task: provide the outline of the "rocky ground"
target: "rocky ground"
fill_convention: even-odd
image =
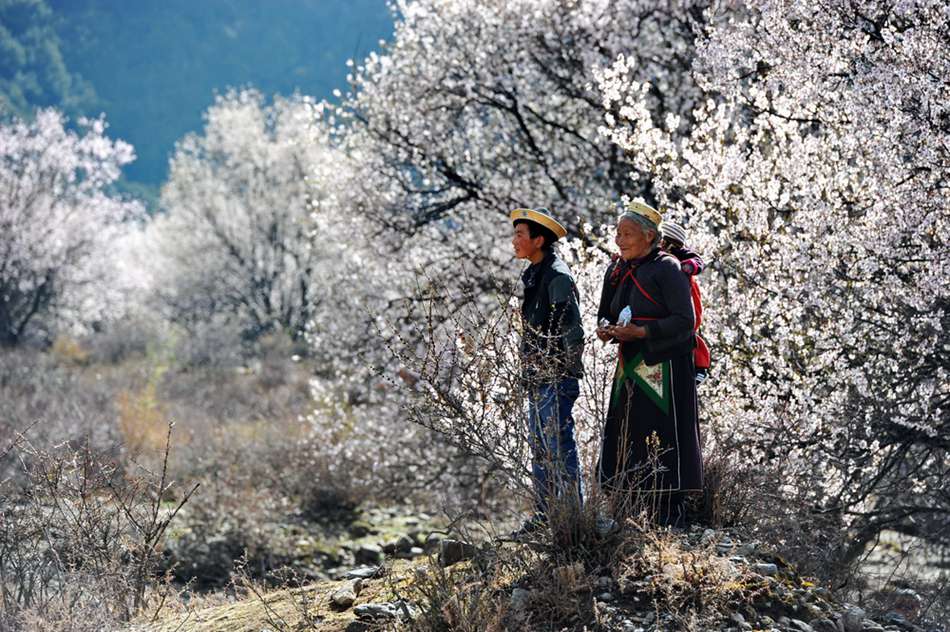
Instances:
[[[199,610],[183,610],[160,621],[134,626],[139,631],[251,632],[301,630],[361,632],[365,630],[414,628],[425,630],[435,619],[450,627],[454,618],[484,616],[471,606],[474,585],[482,584],[481,604],[496,611],[493,619],[507,630],[616,630],[622,632],[661,632],[680,629],[731,632],[946,632],[939,624],[917,621],[922,600],[910,590],[895,596],[893,609],[873,616],[857,606],[837,601],[829,590],[800,577],[793,567],[761,543],[745,541],[735,532],[696,527],[684,532],[641,533],[619,543],[610,564],[600,565],[582,561],[564,563],[530,543],[490,541],[471,544],[445,533],[439,523],[428,515],[401,516],[399,511],[373,510],[350,523],[345,531],[317,544],[313,534],[289,532],[292,564],[315,581],[293,588],[270,591],[258,588],[239,592],[232,603]],[[495,572],[502,559],[520,559],[532,572],[507,574]],[[231,557],[207,541],[196,549],[210,559]],[[179,534],[178,552],[194,551],[187,531]],[[566,615],[552,625],[551,599]],[[200,557],[189,560],[195,569],[206,563]]]
[[[200,591],[227,587],[237,570],[242,569],[250,578],[272,584],[285,582],[289,574],[308,581],[330,580],[361,564],[381,564],[384,559],[410,559],[424,556],[438,541],[446,522],[424,513],[411,513],[399,508],[373,508],[323,520],[300,517],[256,522],[250,527],[233,520],[202,521],[188,514],[181,515],[176,522],[185,525],[170,532],[164,551],[163,567],[180,582]]]

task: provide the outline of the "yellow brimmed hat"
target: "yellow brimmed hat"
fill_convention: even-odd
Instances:
[[[534,209],[520,208],[511,211],[510,216],[512,223],[518,220],[525,220],[534,222],[552,231],[558,239],[563,238],[567,233],[566,228],[551,216],[549,211],[544,208]]]
[[[641,216],[646,219],[657,227],[658,227],[662,221],[662,216],[660,212],[646,204],[635,201],[629,201],[624,207],[624,213],[631,213]]]

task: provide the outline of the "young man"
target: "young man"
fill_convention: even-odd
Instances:
[[[515,209],[510,216],[513,226],[512,246],[516,257],[531,263],[523,273],[524,295],[521,311],[523,325],[522,354],[529,402],[528,426],[532,455],[532,469],[536,498],[536,510],[515,535],[525,535],[543,526],[552,508],[552,499],[559,499],[558,508],[577,509],[582,500],[572,409],[579,392],[579,378],[583,375],[582,358],[584,339],[576,285],[569,269],[552,248],[555,241],[566,235],[566,229],[552,217],[547,209]]]

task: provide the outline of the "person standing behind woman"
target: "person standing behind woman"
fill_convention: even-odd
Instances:
[[[711,354],[708,346],[699,333],[699,329],[702,323],[702,315],[703,309],[700,289],[696,277],[705,269],[705,263],[700,255],[686,245],[686,233],[684,228],[678,224],[664,220],[660,226],[661,238],[660,246],[662,250],[671,254],[679,260],[681,269],[687,276],[689,280],[695,318],[694,329],[696,344],[693,355],[694,359],[695,377],[697,386],[703,382],[708,375],[711,363]]]
[[[684,494],[702,491],[703,477],[693,359],[695,321],[689,283],[676,258],[659,250],[661,213],[646,204],[630,202],[617,222],[615,240],[620,252],[606,270],[598,313],[599,328],[596,333],[601,340],[619,342],[618,360],[604,432],[598,472],[601,487],[609,493],[645,494],[661,524],[672,526],[685,525]]]

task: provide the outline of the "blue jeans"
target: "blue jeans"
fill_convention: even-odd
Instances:
[[[582,501],[581,482],[579,473],[577,452],[574,435],[574,421],[571,414],[574,403],[579,394],[579,384],[577,378],[563,378],[558,383],[543,384],[529,391],[528,429],[530,446],[532,450],[532,471],[538,513],[547,514],[550,497],[563,498],[579,507]]]

